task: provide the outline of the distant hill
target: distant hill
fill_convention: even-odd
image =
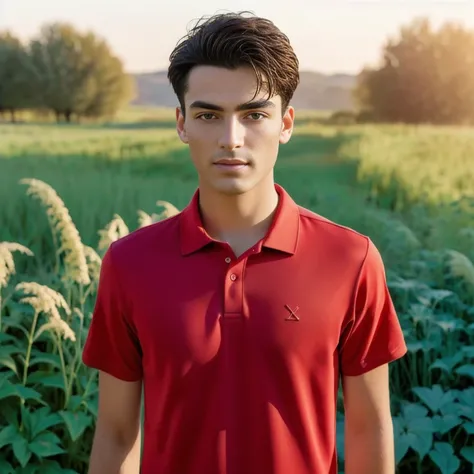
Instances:
[[[336,74],[330,75],[309,71],[302,71],[300,83],[293,98],[292,105],[299,109],[322,110],[330,110],[353,109],[351,91],[355,84],[356,77],[349,74]],[[137,97],[133,100],[132,105],[149,106],[173,107],[177,105],[176,98],[166,76],[166,71],[159,71],[149,73],[133,74],[137,88]]]

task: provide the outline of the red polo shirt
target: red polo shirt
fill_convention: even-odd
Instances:
[[[386,285],[384,269],[380,255],[369,238],[298,206],[281,186],[275,185],[280,197],[274,220],[265,238],[237,259],[227,244],[212,240],[203,229],[198,208],[198,190],[188,206],[178,215],[136,231],[112,244],[104,257],[94,314],[83,356],[84,363],[127,381],[143,380],[145,400],[144,442],[141,474],[337,474],[335,426],[339,374],[358,375],[403,356],[406,351],[403,335]]]

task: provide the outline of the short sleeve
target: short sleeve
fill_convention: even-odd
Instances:
[[[139,341],[124,302],[124,296],[119,274],[113,260],[113,243],[105,253],[102,262],[96,300],[91,323],[83,350],[82,359],[85,365],[108,373],[120,379],[127,381],[139,381],[142,377],[141,352]]]
[[[379,252],[372,241],[368,238],[368,249],[354,291],[352,305],[349,311],[349,317],[341,335],[340,344],[340,366],[342,374],[352,376],[363,374],[379,366],[401,358],[407,351],[403,333],[395,308],[388,289],[383,261]]]

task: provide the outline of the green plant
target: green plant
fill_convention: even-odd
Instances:
[[[30,125],[15,128],[8,125],[0,129],[0,188],[5,204],[1,207],[0,254],[0,473],[36,474],[62,472],[85,472],[97,409],[97,375],[79,362],[91,315],[103,252],[113,240],[127,234],[138,218],[138,226],[147,225],[177,211],[175,207],[155,199],[157,193],[182,207],[195,187],[190,163],[176,138],[173,126],[162,126],[170,113],[155,119],[160,128],[110,124],[111,127]],[[391,366],[391,387],[398,474],[433,474],[451,472],[457,465],[459,474],[472,471],[474,435],[473,431],[474,257],[474,201],[463,183],[471,177],[465,160],[474,148],[474,135],[471,130],[424,127],[353,125],[349,127],[321,126],[309,122],[296,128],[292,142],[282,148],[275,176],[301,204],[370,236],[376,242],[386,263],[389,286],[410,349],[406,357]],[[341,473],[344,466],[343,411],[340,406],[337,419]],[[27,195],[36,199],[46,212],[38,212],[38,204],[24,195],[23,185],[27,185]],[[26,170],[38,179],[20,181]],[[155,203],[165,210],[154,213]]]
[[[50,186],[40,180],[22,180],[29,185],[28,193],[39,199],[47,213],[56,250],[53,275],[49,286],[35,281],[20,281],[10,290],[9,281],[15,272],[12,252],[17,251],[33,257],[32,252],[24,246],[8,242],[0,242],[0,292],[8,290],[8,295],[1,301],[0,368],[0,472],[4,474],[17,473],[26,474],[83,473],[87,465],[97,408],[97,373],[81,364],[81,356],[90,317],[90,310],[99,276],[101,260],[99,253],[105,251],[110,243],[129,232],[117,214],[102,232],[98,252],[83,244],[64,203]],[[170,203],[158,201],[166,209],[160,214],[149,215],[140,210],[140,227],[167,217],[178,211]]]

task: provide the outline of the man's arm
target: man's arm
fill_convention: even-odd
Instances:
[[[142,382],[128,382],[120,380],[102,371],[99,374],[99,398],[97,422],[91,454],[88,474],[139,474],[140,464],[141,433],[140,428],[141,398]]]
[[[395,463],[393,425],[390,408],[389,385],[389,374],[388,363],[359,376],[344,376],[342,380],[345,411],[345,474],[395,474]]]

